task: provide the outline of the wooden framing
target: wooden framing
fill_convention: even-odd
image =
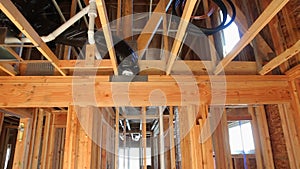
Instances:
[[[166,104],[170,106],[205,103],[210,104],[212,95],[222,92],[225,98],[215,97],[212,104],[255,104],[286,103],[291,101],[291,97],[289,87],[286,76],[226,76],[226,78],[221,76],[191,76],[177,76],[173,78],[168,76],[148,76],[148,82],[109,82],[109,76],[89,77],[37,77],[0,77],[0,92],[3,96],[0,100],[0,107],[64,107],[74,102],[73,98],[81,100],[91,100],[93,93],[88,94],[86,90],[86,83],[91,87],[95,87],[96,99],[95,106],[101,107],[128,106],[147,106],[151,105],[149,98],[153,90],[159,89],[165,94]],[[125,100],[119,101],[113,99],[120,96],[128,96],[130,103]],[[212,84],[218,86],[224,86],[224,88],[212,88]],[[194,97],[199,92],[199,102]],[[117,89],[124,89],[125,85],[128,90],[114,90]],[[160,102],[155,102],[156,106],[159,106]],[[43,90],[46,85],[48,90]],[[80,95],[81,91],[86,94]],[[182,100],[183,95],[186,99]],[[83,101],[81,104],[85,104]],[[26,86],[23,85],[25,82]]]
[[[14,157],[13,168],[14,169],[27,169],[27,165],[28,153],[29,145],[31,134],[30,127],[31,129],[31,119],[27,118],[22,118],[19,123],[24,125],[24,130],[22,131],[19,130],[18,135],[15,151],[17,152]]]
[[[0,3],[0,8],[6,15],[18,28],[26,37],[30,39],[34,46],[36,46],[39,51],[41,52],[44,57],[48,59],[55,68],[65,77],[66,73],[58,67],[58,60],[56,56],[55,55],[41,38],[32,27],[24,17],[18,10],[10,0],[1,0]]]
[[[236,57],[238,53],[242,51],[242,49],[252,41],[255,37],[269,22],[286,4],[289,0],[273,0],[269,5],[263,12],[249,28],[244,34],[242,38],[240,40],[230,52],[223,59],[218,65],[213,73],[217,74],[221,73],[224,68],[225,67]]]
[[[300,52],[300,40],[298,40],[293,46],[286,50],[282,53],[273,59],[265,65],[263,67],[259,72],[261,75],[264,75],[271,71],[275,68],[289,59],[295,55]]]
[[[212,122],[218,125],[212,136],[214,148],[216,163],[216,167],[219,168],[229,169],[233,169],[233,167],[229,142],[229,135],[228,131],[227,118],[226,111],[221,107],[210,107],[214,109],[214,115],[211,117],[215,118],[213,119],[216,120],[219,118],[216,116],[221,116],[219,123],[218,121]]]
[[[7,63],[0,63],[0,70],[2,70],[3,71],[11,76],[15,76],[17,73],[11,65]]]
[[[142,162],[143,160],[143,169],[147,169],[147,160],[146,162],[147,156],[146,151],[147,145],[146,130],[146,107],[142,107],[142,113],[141,111],[142,115],[142,142],[143,154],[142,158],[143,156]]]
[[[251,122],[251,126],[253,134],[254,143],[255,149],[255,153],[257,169],[263,169],[264,167],[262,158],[262,154],[261,150],[262,148],[260,143],[259,128],[256,117],[255,111],[253,107],[249,106],[248,108],[249,114],[250,114],[252,118]]]
[[[166,75],[170,75],[173,65],[176,59],[182,43],[187,27],[195,5],[197,1],[195,0],[188,0],[185,5],[183,12],[178,28],[172,48],[170,54],[168,62],[166,68]]]
[[[266,117],[266,115],[263,104],[259,106],[254,108],[254,112],[255,116],[253,114],[252,119],[253,121],[254,119],[257,123],[258,134],[260,139],[260,143],[262,155],[262,159],[264,167],[262,168],[267,168],[274,169],[274,164],[271,146],[270,139],[267,122]]]
[[[280,104],[278,106],[281,122],[284,136],[287,150],[289,160],[289,164],[291,168],[300,168],[300,161],[298,157],[300,156],[300,146],[299,141],[297,136],[296,125],[293,119],[290,106],[291,105],[285,104],[286,105]]]
[[[165,14],[164,14],[168,9],[171,4],[172,1],[170,0],[160,0],[156,7],[152,13],[151,16],[147,22],[137,40],[138,55],[140,59],[142,58],[151,41],[161,22],[162,21]]]
[[[116,108],[115,126],[115,142],[114,157],[114,165],[115,169],[119,169],[119,159],[118,161],[119,157],[119,108]]]
[[[109,22],[107,15],[107,13],[104,0],[96,0],[96,3],[100,20],[102,27],[105,39],[109,54],[111,62],[112,62],[113,70],[115,75],[118,75],[118,70],[117,65],[116,54],[114,49],[114,45],[111,33]]]
[[[170,160],[171,166],[170,164],[170,169],[176,169],[176,165],[175,150],[175,145],[174,134],[174,130],[173,119],[174,121],[173,110],[174,112],[173,106],[170,106],[169,115],[169,128],[170,144]]]

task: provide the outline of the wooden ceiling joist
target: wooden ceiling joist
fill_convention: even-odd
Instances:
[[[261,71],[259,71],[259,74],[264,75],[271,71],[275,68],[300,52],[300,40],[298,40],[293,46],[286,50],[282,53],[273,59],[265,65],[263,67]]]
[[[13,49],[9,47],[5,47],[6,50],[16,58],[19,62],[23,61],[23,60]]]
[[[244,34],[240,40],[235,46],[223,59],[217,66],[215,71],[214,72],[216,75],[222,72],[223,69],[243,50],[243,48],[247,46],[256,36],[270,21],[289,1],[290,0],[273,0],[269,5],[256,20]]]
[[[42,54],[45,58],[47,58],[56,69],[64,76],[66,76],[66,73],[58,67],[58,60],[54,53],[51,50],[41,38],[29,23],[14,5],[10,0],[1,0],[0,3],[0,8],[2,11],[16,26],[37,48]]]
[[[1,70],[10,75],[11,76],[15,76],[17,73],[12,66],[13,65],[11,65],[7,63],[0,63],[0,70]]]
[[[150,43],[154,35],[158,28],[161,23],[163,17],[171,4],[172,1],[170,0],[160,0],[146,24],[142,31],[137,40],[138,56],[141,58],[144,54]]]
[[[68,77],[58,76],[54,77],[48,76],[36,76],[24,77],[20,76],[10,77],[0,77],[0,92],[2,96],[0,99],[0,107],[64,107],[71,104],[76,104],[75,100],[93,99],[94,95],[97,106],[102,107],[137,106],[160,106],[156,104],[161,104],[171,106],[191,104],[199,104],[201,103],[210,104],[212,95],[218,95],[214,99],[214,104],[227,104],[258,104],[285,103],[291,101],[288,79],[288,77],[279,75],[273,76],[248,75],[240,76],[229,75],[225,76],[172,76],[174,77],[167,76],[149,75],[147,81],[130,82],[110,82],[110,76],[90,76],[84,77],[78,76]],[[160,97],[155,100],[155,105],[152,105],[150,97],[155,90],[160,90],[165,98]],[[222,86],[221,89],[211,88],[215,86]],[[157,102],[157,99],[162,99],[165,101]],[[199,93],[199,98],[196,97],[196,93]],[[227,98],[223,101],[222,95]],[[93,92],[91,96],[88,91]],[[187,82],[189,79],[194,81]],[[130,99],[121,99],[125,97]],[[117,101],[116,98],[122,98]],[[80,102],[82,105],[86,102]]]
[[[197,1],[198,0],[187,0],[184,8],[183,12],[178,28],[173,44],[170,54],[166,69],[166,74],[168,75],[170,74],[174,63],[176,59],[180,49],[186,30],[194,8]]]
[[[102,28],[107,46],[110,58],[112,63],[113,69],[115,75],[118,75],[118,67],[115,50],[114,49],[114,45],[113,43],[111,31],[108,18],[105,4],[104,0],[96,0],[96,3],[99,16],[102,27]]]

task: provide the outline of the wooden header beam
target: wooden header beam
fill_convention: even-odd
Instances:
[[[34,45],[38,47],[36,48],[41,52],[44,57],[48,59],[55,68],[64,76],[66,75],[64,71],[59,68],[58,64],[58,60],[54,53],[51,50],[41,38],[38,34],[24,17],[14,5],[10,0],[1,0],[0,3],[0,8],[2,11],[15,25]]]
[[[37,76],[29,77],[0,77],[0,92],[2,96],[0,99],[0,107],[64,107],[71,104],[77,104],[83,106],[97,104],[94,106],[103,107],[138,106],[173,106],[194,104],[223,104],[223,98],[226,97],[225,104],[271,104],[286,103],[291,101],[291,97],[288,80],[288,76],[263,76],[253,75],[237,76],[231,75],[225,76],[171,76],[148,76],[148,82],[109,82],[109,76],[85,77],[78,76],[74,77],[45,76],[41,77]],[[160,91],[162,94],[158,94],[152,91]],[[210,98],[214,96],[213,103]],[[74,99],[79,101],[74,103]],[[161,102],[156,100],[163,100]]]
[[[289,1],[290,0],[273,0],[269,5],[256,20],[244,34],[240,40],[235,46],[224,58],[217,66],[215,71],[214,72],[215,74],[219,74],[223,69],[225,67],[242,51],[244,47],[248,45],[256,36],[270,21]]]

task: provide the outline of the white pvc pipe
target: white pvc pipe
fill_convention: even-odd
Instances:
[[[44,42],[49,42],[53,40],[63,32],[76,22],[85,15],[87,14],[90,8],[90,6],[86,6],[85,8],[80,11],[80,12],[75,15],[62,25],[53,32],[51,33],[47,36],[45,36],[41,37]]]

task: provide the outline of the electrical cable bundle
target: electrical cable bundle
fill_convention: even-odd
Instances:
[[[234,20],[236,16],[236,10],[234,5],[231,0],[226,0],[230,6],[232,13],[231,20],[227,23],[226,24],[228,11],[226,6],[222,0],[212,0],[213,3],[218,7],[219,7],[222,12],[222,22],[217,26],[213,28],[209,28],[199,27],[199,28],[203,33],[207,35],[211,35],[219,31],[224,29],[230,25]],[[178,16],[181,16],[182,14],[185,3],[185,0],[175,0],[173,3],[173,13]],[[211,10],[206,14],[201,16],[193,16],[190,18],[197,19],[205,19],[209,17],[214,11],[215,10],[214,5]],[[193,31],[195,31],[194,29],[190,29],[188,30],[192,33],[196,33]]]

